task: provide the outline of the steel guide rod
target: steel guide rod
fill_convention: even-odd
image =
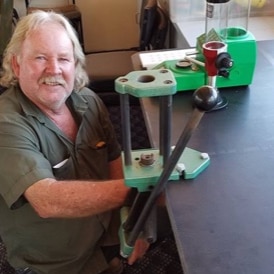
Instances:
[[[133,229],[129,234],[127,242],[128,246],[134,246],[134,244],[142,230],[147,219],[158,197],[163,190],[169,178],[185,148],[193,132],[196,128],[200,121],[203,116],[204,112],[195,108],[190,119],[187,124],[182,133],[172,153],[165,164],[162,172],[159,178],[158,182],[152,191]]]
[[[130,119],[130,114],[129,99],[129,95],[127,94],[120,94],[121,115],[121,124],[123,125],[122,136],[122,141],[124,153],[124,157],[125,165],[128,166],[132,165],[131,150],[131,138]]]
[[[172,95],[167,95],[165,96],[161,96],[160,99],[160,137],[159,154],[163,156],[163,164],[164,166],[167,160],[170,155],[171,147],[171,126],[172,106]]]

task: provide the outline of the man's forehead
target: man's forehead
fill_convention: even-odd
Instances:
[[[27,46],[34,47],[43,47],[44,43],[47,47],[50,44],[55,44],[57,48],[58,47],[62,46],[65,48],[73,44],[68,34],[65,30],[60,24],[52,23],[47,23],[47,25],[42,25],[36,28],[29,31],[24,41],[24,44],[31,44]]]

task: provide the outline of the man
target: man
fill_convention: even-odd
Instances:
[[[85,70],[84,55],[73,29],[66,19],[61,15],[39,11],[26,16],[19,21],[4,56],[3,71],[0,84],[9,88],[0,97],[0,218],[0,234],[7,247],[9,263],[17,269],[27,269],[31,273],[66,274],[121,273],[111,271],[112,264],[117,268],[116,263],[118,238],[117,231],[119,224],[116,220],[118,209],[122,206],[129,191],[122,178],[120,150],[106,110],[102,103],[94,93],[84,86],[89,82]],[[148,246],[142,242],[134,251],[128,263],[132,263],[143,255]]]

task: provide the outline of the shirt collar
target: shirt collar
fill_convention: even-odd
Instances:
[[[45,118],[45,114],[34,104],[27,98],[20,88],[17,93],[22,109],[26,115],[28,115],[36,117],[41,123],[45,123],[46,122]],[[84,114],[88,107],[87,101],[80,95],[74,91],[73,91],[67,100],[69,100],[73,109],[82,116]]]

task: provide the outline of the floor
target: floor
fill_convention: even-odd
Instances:
[[[166,237],[156,244],[153,244],[142,260],[140,260],[133,265],[132,266],[127,264],[126,260],[127,259],[123,260],[124,270],[122,274],[183,274],[181,265],[177,251],[176,245],[173,237]],[[15,274],[14,269],[10,266],[6,260],[6,252],[5,247],[2,242],[0,237],[0,274]]]

